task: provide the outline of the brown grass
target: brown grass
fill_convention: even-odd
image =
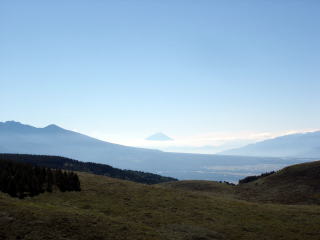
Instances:
[[[206,182],[208,188],[217,190],[222,194],[206,194],[202,187],[196,187],[195,191],[186,189],[180,189],[169,186],[150,186],[88,174],[80,173],[83,191],[62,193],[60,192],[48,193],[24,200],[14,199],[4,194],[0,194],[0,239],[28,239],[32,240],[45,239],[113,239],[151,240],[161,239],[194,240],[229,239],[320,239],[320,207],[316,206],[267,204],[253,203],[235,199],[230,194],[230,189],[223,189],[226,187]]]

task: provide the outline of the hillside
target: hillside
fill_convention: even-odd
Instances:
[[[204,240],[223,239],[227,240],[274,239],[299,239],[318,240],[320,235],[319,225],[320,219],[320,206],[293,206],[251,203],[230,198],[206,195],[182,190],[166,188],[162,186],[146,185],[84,173],[78,173],[80,177],[82,192],[62,192],[45,193],[36,197],[23,200],[12,198],[0,192],[0,239],[14,239],[37,240],[42,239],[67,240],[101,240],[110,239],[115,240],[121,239],[133,240]]]
[[[114,168],[108,165],[88,162],[82,162],[75,160],[57,156],[34,155],[20,154],[0,154],[0,160],[8,160],[17,162],[28,163],[34,165],[48,168],[59,169],[63,169],[67,170],[85,172],[116,178],[147,184],[153,184],[171,181],[176,181],[177,179],[172,178],[168,177],[164,177],[156,174],[148,173],[139,171],[125,170]]]
[[[284,168],[270,175],[258,178],[257,180],[233,186],[228,184],[210,181],[182,181],[162,183],[161,186],[172,189],[181,190],[200,194],[228,197],[255,202],[290,204],[320,204],[320,161],[316,161],[294,165]]]
[[[320,158],[320,131],[313,132],[294,134],[287,135],[255,143],[256,144],[250,144],[241,148],[228,150],[220,153],[227,155],[250,156],[255,156],[278,157],[293,157],[316,158]]]
[[[197,193],[207,194],[219,196],[228,196],[235,197],[235,192],[236,186],[225,183],[212,181],[194,180],[184,180],[182,181],[168,182],[159,184],[159,186],[170,189],[173,189],[192,192]]]
[[[240,184],[237,188],[238,194],[243,198],[250,200],[256,200],[266,202],[275,202],[289,204],[320,204],[320,161],[315,161],[315,162],[299,164],[287,167],[273,174],[248,183]]]

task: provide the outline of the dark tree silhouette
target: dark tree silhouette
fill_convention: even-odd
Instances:
[[[261,178],[271,175],[275,173],[275,171],[271,171],[271,172],[262,173],[261,175],[253,176],[248,176],[244,178],[239,180],[239,184],[242,184],[254,181]]]
[[[60,169],[55,170],[53,169],[37,166],[31,164],[12,161],[6,160],[0,160],[0,191],[7,193],[12,197],[16,197],[23,198],[27,196],[35,196],[46,191],[48,192],[52,192],[54,187],[55,187],[61,191],[81,191],[80,183],[79,179],[76,173],[69,171],[63,171]]]
[[[30,164],[47,168],[58,169],[62,169],[70,171],[89,172],[89,173],[127,180],[147,184],[155,184],[164,182],[177,181],[177,179],[169,177],[165,177],[160,175],[139,171],[125,170],[114,168],[108,165],[89,162],[83,162],[63,157],[55,156],[36,155],[20,154],[0,154],[0,159],[7,160],[12,160],[24,163],[30,163]]]

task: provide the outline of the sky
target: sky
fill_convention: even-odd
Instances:
[[[65,128],[77,131],[108,141],[130,145],[198,152],[216,151],[212,147],[226,147],[235,146],[288,133],[308,131],[320,128],[320,14],[320,1],[316,0],[164,0],[160,1],[140,0],[67,0],[43,1],[1,0],[0,8],[0,121],[14,120],[40,127],[53,123]],[[166,143],[147,142],[143,139],[157,132],[162,132],[176,140]],[[182,148],[188,146],[189,150]]]

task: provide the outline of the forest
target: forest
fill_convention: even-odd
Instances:
[[[83,162],[63,157],[57,156],[38,155],[20,154],[0,154],[0,160],[12,160],[24,163],[29,163],[33,165],[44,167],[48,168],[61,169],[72,171],[86,172],[110,177],[147,184],[155,184],[164,182],[177,181],[177,179],[169,177],[165,177],[157,174],[142,172],[143,171],[124,170],[112,167],[108,165],[89,162]]]
[[[81,191],[81,188],[79,178],[77,174],[73,172],[69,171],[63,171],[60,169],[52,169],[44,167],[38,166],[33,165],[29,163],[24,163],[8,160],[0,159],[0,191],[8,194],[13,197],[17,197],[21,199],[28,197],[32,197],[40,194],[46,192],[51,192],[56,189],[63,192],[68,191]]]

